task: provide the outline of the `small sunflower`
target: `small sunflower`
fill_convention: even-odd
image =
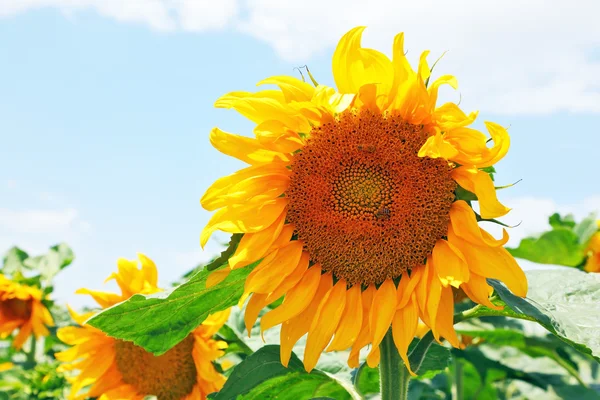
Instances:
[[[43,294],[38,288],[17,283],[8,279],[4,275],[0,274],[0,338],[4,339],[10,335],[17,329],[20,329],[13,341],[13,345],[16,349],[20,349],[33,332],[34,337],[47,336],[49,333],[47,326],[53,326],[53,319],[50,313],[46,307],[42,302],[43,298]]]
[[[600,273],[600,220],[598,220],[597,224],[599,231],[594,234],[590,240],[587,249],[587,259],[586,264],[584,268],[586,272],[593,272]]]
[[[214,314],[208,318],[184,340],[161,356],[155,356],[132,343],[109,337],[97,329],[83,323],[96,313],[79,314],[70,309],[72,317],[80,326],[59,328],[58,337],[65,343],[74,346],[67,350],[56,354],[56,358],[64,363],[60,370],[80,370],[79,374],[72,378],[71,399],[79,399],[90,397],[97,397],[101,400],[142,400],[145,396],[154,395],[163,400],[205,400],[208,394],[220,390],[226,379],[214,368],[213,361],[224,354],[226,343],[212,339],[213,335],[223,326],[229,315],[229,310]],[[142,269],[137,269],[137,262],[124,259],[118,259],[118,272],[111,275],[108,280],[115,279],[122,293],[118,294],[81,289],[75,293],[91,295],[103,309],[125,300],[134,294],[151,294],[162,290],[157,287],[157,269],[152,260],[142,254],[138,254]],[[87,392],[79,394],[84,388],[88,388]]]
[[[370,344],[367,362],[372,367],[379,363],[379,345],[391,325],[398,352],[406,362],[408,345],[414,336],[419,319],[429,326],[438,342],[441,336],[458,348],[459,342],[453,326],[453,287],[460,288],[475,302],[496,308],[488,299],[493,290],[485,278],[501,279],[516,295],[526,296],[527,279],[513,257],[502,247],[509,239],[506,230],[499,241],[477,225],[479,221],[504,216],[510,210],[498,201],[494,184],[486,169],[502,159],[508,151],[510,139],[505,127],[486,121],[490,137],[470,127],[478,113],[465,114],[454,102],[436,106],[440,85],[458,86],[455,77],[446,74],[431,83],[426,51],[421,56],[417,71],[413,70],[405,57],[402,33],[395,37],[392,61],[378,51],[360,47],[364,27],[356,27],[343,36],[333,55],[333,74],[338,90],[286,76],[271,77],[258,84],[274,84],[280,89],[230,93],[217,100],[216,107],[234,109],[255,123],[254,139],[213,129],[209,139],[216,149],[251,165],[231,175],[217,180],[202,197],[201,204],[207,211],[216,211],[200,235],[202,247],[215,230],[244,234],[226,269],[215,272],[211,285],[226,277],[227,271],[262,260],[247,278],[242,303],[250,296],[245,315],[248,331],[263,307],[285,296],[282,304],[263,315],[260,325],[263,331],[281,323],[281,361],[287,366],[293,345],[307,333],[304,361],[307,371],[314,368],[322,351],[350,349],[349,366],[358,367],[359,351]],[[480,215],[474,211],[471,204],[456,195],[470,192],[478,198]]]

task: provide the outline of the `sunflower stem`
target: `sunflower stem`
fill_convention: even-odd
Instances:
[[[28,369],[32,369],[35,367],[36,363],[36,356],[37,340],[34,334],[31,336],[30,349],[28,353],[27,351],[26,368]]]
[[[380,345],[381,356],[379,365],[381,392],[381,400],[406,400],[408,397],[408,388],[410,375],[403,362],[394,343],[391,329],[389,329]]]

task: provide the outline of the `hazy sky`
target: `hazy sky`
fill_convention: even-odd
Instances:
[[[204,253],[199,247],[199,233],[210,216],[198,204],[203,192],[216,178],[236,171],[242,164],[217,152],[209,145],[208,134],[214,125],[233,133],[251,134],[252,125],[234,112],[212,108],[218,96],[234,90],[256,90],[255,82],[272,75],[297,74],[293,68],[307,63],[320,83],[333,85],[330,63],[334,47],[340,36],[355,25],[368,25],[363,44],[389,54],[394,34],[404,30],[409,57],[414,61],[423,49],[432,49],[431,62],[448,49],[434,73],[457,75],[460,91],[445,90],[443,98],[459,101],[466,111],[480,109],[479,127],[488,119],[510,127],[512,149],[498,166],[497,183],[506,184],[523,179],[516,187],[501,192],[501,199],[514,210],[505,221],[523,224],[511,231],[512,244],[528,234],[544,229],[547,216],[556,210],[574,212],[580,217],[600,208],[599,167],[600,131],[600,26],[593,21],[600,12],[598,1],[545,1],[451,2],[421,1],[403,5],[396,1],[293,1],[100,0],[4,0],[0,4],[0,251],[16,244],[34,255],[63,240],[71,244],[77,260],[57,278],[56,299],[76,305],[91,304],[84,296],[72,295],[78,287],[114,288],[101,282],[116,268],[117,257],[134,258],[139,251],[155,260],[164,286],[219,250],[219,242],[213,239]]]

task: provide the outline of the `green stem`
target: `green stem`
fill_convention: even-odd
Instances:
[[[455,359],[454,362],[454,370],[455,374],[454,378],[455,399],[460,400],[464,399],[463,384],[463,366],[460,361]]]
[[[35,367],[36,363],[36,354],[37,340],[34,334],[31,337],[30,348],[29,352],[27,354],[26,365],[28,369],[31,369]]]
[[[381,395],[381,400],[406,400],[408,397],[408,387],[410,375],[403,362],[394,343],[391,329],[389,329],[380,345],[381,356],[379,365],[380,373]]]

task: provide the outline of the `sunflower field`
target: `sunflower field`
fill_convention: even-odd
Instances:
[[[194,267],[170,287],[158,286],[158,275],[169,266],[155,265],[150,253],[119,259],[107,279],[117,283],[118,293],[81,288],[76,293],[93,299],[97,308],[77,309],[53,301],[54,278],[72,263],[76,254],[65,242],[52,247],[44,254],[31,255],[17,246],[6,251],[0,272],[0,399],[198,400],[275,399],[489,400],[496,399],[600,399],[600,222],[594,214],[578,221],[572,215],[548,214],[549,230],[521,240],[517,247],[508,247],[509,232],[520,228],[501,221],[512,209],[498,200],[497,191],[510,191],[513,185],[496,185],[497,164],[510,151],[510,131],[500,123],[485,121],[485,132],[472,127],[478,112],[467,113],[453,102],[438,104],[438,89],[445,85],[457,89],[455,76],[440,74],[425,50],[414,67],[407,60],[402,32],[393,39],[392,57],[360,45],[364,27],[356,27],[341,37],[331,59],[335,87],[323,86],[307,67],[297,76],[274,76],[260,81],[257,92],[233,91],[216,100],[215,107],[234,110],[254,124],[252,135],[228,133],[216,127],[207,135],[213,148],[248,165],[212,183],[199,202],[212,217],[199,234],[201,248],[217,230],[230,236],[221,253],[208,263]],[[523,270],[520,260],[552,267]]]

